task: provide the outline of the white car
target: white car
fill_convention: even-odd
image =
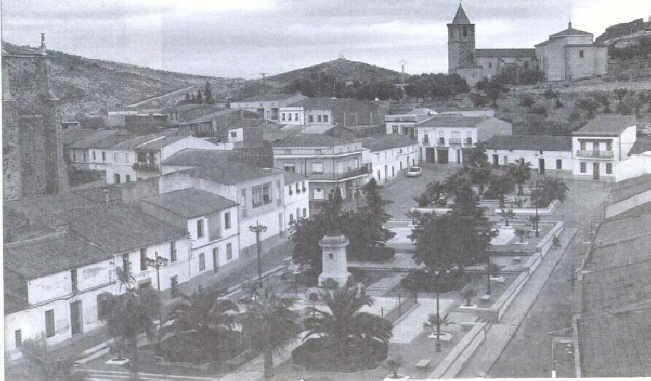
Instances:
[[[415,166],[411,167],[407,170],[406,175],[408,177],[416,177],[421,176],[422,172],[422,168],[420,167]]]

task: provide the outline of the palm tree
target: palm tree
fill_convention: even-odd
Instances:
[[[530,178],[531,174],[531,163],[527,162],[523,159],[519,159],[514,163],[509,165],[509,172],[514,181],[518,186],[518,195],[523,195],[523,186],[526,181]]]
[[[282,298],[276,295],[270,285],[266,285],[256,291],[251,298],[243,301],[247,308],[239,316],[239,321],[242,325],[242,331],[251,338],[252,348],[264,352],[264,377],[269,380],[273,375],[273,351],[281,349],[294,340],[300,331],[299,314],[291,308],[296,301],[292,298]]]
[[[233,330],[236,320],[235,313],[239,312],[238,306],[228,299],[220,300],[218,292],[209,292],[207,293],[197,293],[190,296],[183,294],[179,295],[179,300],[172,308],[170,316],[172,323],[164,328],[163,332],[171,332],[178,337],[184,337],[197,346],[196,350],[218,357],[222,353],[228,351],[232,337],[228,336]]]
[[[107,312],[102,318],[106,323],[109,335],[114,338],[117,344],[119,352],[119,356],[122,357],[125,350],[131,354],[130,363],[130,369],[136,376],[138,372],[138,356],[137,339],[138,335],[144,331],[150,342],[155,335],[156,331],[154,320],[158,315],[160,310],[161,302],[159,294],[150,287],[144,287],[138,290],[128,290],[125,294],[117,295],[111,295],[106,299],[104,307]]]
[[[367,355],[371,347],[362,344],[368,344],[375,340],[387,345],[392,335],[393,326],[391,322],[371,313],[359,311],[365,306],[373,305],[373,300],[362,287],[349,283],[341,287],[322,291],[322,299],[329,308],[329,312],[310,307],[311,315],[304,322],[307,333],[304,339],[317,335],[323,339],[323,345],[334,353],[338,360],[349,359],[353,351],[367,349]]]

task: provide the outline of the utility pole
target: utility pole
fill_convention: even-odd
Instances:
[[[256,238],[257,258],[257,262],[258,280],[261,281],[262,279],[262,275],[261,254],[261,250],[260,233],[266,231],[267,227],[259,223],[257,220],[255,226],[252,225],[248,227],[250,231],[256,233]]]

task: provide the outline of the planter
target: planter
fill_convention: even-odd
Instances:
[[[104,364],[111,365],[115,365],[122,366],[130,362],[130,360],[126,358],[113,358],[109,360]]]
[[[442,342],[449,342],[453,340],[454,334],[450,332],[446,332],[442,331],[439,339]],[[436,340],[437,339],[437,335],[435,332],[428,335],[428,338]]]

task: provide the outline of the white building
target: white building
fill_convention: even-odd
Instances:
[[[629,152],[629,158],[616,164],[615,167],[615,171],[616,181],[620,181],[631,178],[641,176],[645,174],[651,174],[651,138],[647,137],[638,138]]]
[[[370,177],[374,178],[378,184],[382,184],[396,177],[405,170],[420,163],[418,141],[407,136],[397,135],[385,135],[381,136],[374,136],[361,139],[362,145],[365,149],[363,156],[363,163],[368,166]]]
[[[470,117],[453,114],[436,115],[415,125],[421,149],[421,156],[427,162],[443,164],[454,163],[461,164],[463,160],[463,148],[473,148],[478,142],[485,141],[496,135],[512,135],[512,127],[510,123],[491,117]]]
[[[411,109],[395,110],[391,110],[386,114],[384,118],[387,135],[393,134],[394,135],[404,135],[415,139],[417,135],[416,131],[414,127],[416,123],[429,119],[432,115],[438,114],[434,111],[426,108],[409,108]]]
[[[617,164],[627,159],[630,152],[636,140],[636,120],[634,116],[610,114],[600,114],[572,134],[572,148],[574,165],[572,173],[576,176],[598,180],[603,178],[615,180],[615,168]]]
[[[133,285],[140,287],[148,286],[165,290],[175,287],[189,279],[188,268],[190,246],[185,230],[168,224],[131,208],[120,206],[100,206],[87,209],[66,210],[63,218],[65,230],[48,234],[42,234],[36,239],[29,239],[5,244],[4,252],[5,280],[5,351],[15,358],[20,356],[17,348],[21,346],[23,340],[44,337],[49,345],[55,345],[64,341],[77,338],[101,325],[102,301],[107,294],[121,294],[126,288],[118,282],[116,267],[125,268],[133,278]],[[168,265],[160,269],[159,274],[145,261],[159,256],[168,259]]]
[[[144,212],[173,225],[183,228],[188,232],[191,245],[191,252],[190,256],[193,260],[193,264],[189,269],[189,278],[193,279],[201,275],[216,273],[223,267],[239,259],[239,219],[237,203],[213,193],[191,188],[186,188],[143,199],[140,203],[140,207]]]
[[[291,172],[285,172],[283,173],[285,180],[285,194],[284,198],[285,210],[285,221],[288,221],[290,225],[299,219],[304,218],[309,218],[309,182],[308,178]]]
[[[525,135],[503,135],[499,136],[494,136],[485,142],[486,154],[490,163],[496,166],[501,165],[507,165],[521,159],[531,164],[531,168],[536,170],[539,174],[543,175],[548,171],[565,171],[571,173],[574,166],[572,151],[572,136],[564,136]]]
[[[277,94],[275,95],[264,95],[247,98],[239,101],[231,102],[230,108],[235,109],[241,109],[257,113],[262,116],[265,120],[276,121],[282,123],[279,119],[279,109],[288,105],[302,100],[308,98],[300,94],[286,95],[288,94]]]

